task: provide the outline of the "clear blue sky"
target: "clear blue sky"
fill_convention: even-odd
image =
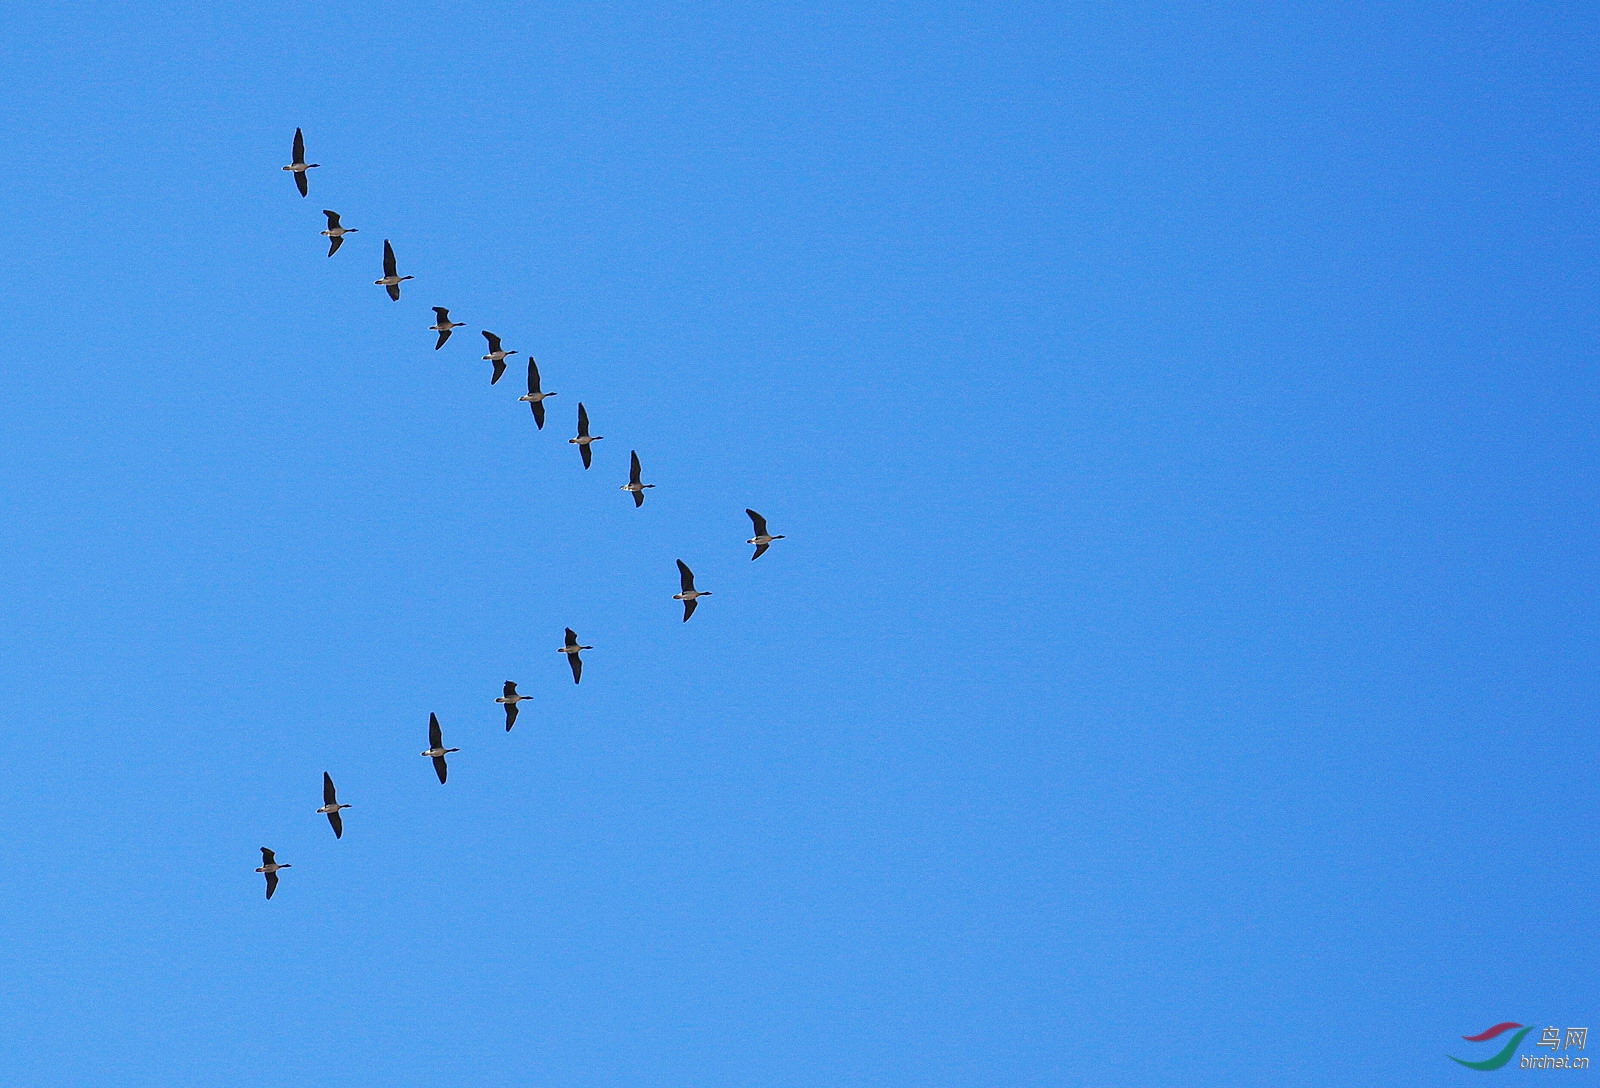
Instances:
[[[0,1080],[9,1086],[935,1086],[939,1088],[1476,1084],[1443,1056],[1495,1021],[1596,1027],[1597,697],[1596,8],[1578,3],[395,4],[13,6],[0,47],[0,287],[8,317],[0,377],[0,692],[8,763],[0,803]],[[479,328],[538,358],[554,399],[542,434],[517,402],[521,367],[490,389]],[[460,749],[443,788],[420,756],[430,711]],[[398,305],[373,286],[385,237],[414,276]],[[300,125],[317,168],[306,200],[279,168]],[[315,812],[325,769],[352,805],[339,843]],[[587,474],[567,439],[581,398],[604,439]],[[596,646],[577,689],[555,651],[568,624]],[[634,447],[657,486],[640,512],[617,490]],[[716,595],[680,624],[675,558]],[[492,700],[508,677],[534,698],[509,736]],[[270,904],[253,869],[265,844],[293,865]],[[789,538],[751,564],[747,505]],[[435,354],[428,306],[444,305],[469,326]],[[327,259],[322,207],[361,231]]]

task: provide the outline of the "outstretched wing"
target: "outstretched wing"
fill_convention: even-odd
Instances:
[[[640,508],[644,503],[644,495],[643,491],[634,491],[632,493],[636,508]]]
[[[506,721],[505,727],[508,732],[512,729],[518,714],[518,704],[514,701],[505,703]]]
[[[756,546],[756,548],[751,558],[753,560],[757,559],[768,550],[770,545],[766,543],[763,543]]]
[[[434,306],[430,308],[436,315],[437,322],[442,324],[450,321],[448,309],[443,307]]]
[[[266,892],[266,899],[271,899],[277,887],[279,880],[276,872],[265,872]],[[297,176],[303,177],[302,174]]]
[[[439,781],[442,784],[446,783],[448,770],[445,758],[442,756],[434,757],[432,761]]]
[[[536,424],[536,428],[542,430],[545,422],[545,407],[541,400],[530,403],[534,420]]]
[[[390,241],[386,239],[384,243],[383,265],[384,277],[390,277],[396,276],[396,259]]]
[[[683,622],[687,622],[694,612],[697,606],[697,599],[684,600],[684,609]]]
[[[760,536],[767,535],[767,521],[763,516],[751,509],[747,508],[745,512],[751,519],[755,536]]]
[[[503,697],[510,698],[517,696],[516,687],[516,683],[508,680],[503,683]]]
[[[330,257],[342,246],[344,239],[343,235],[330,236],[330,244],[327,256]]]
[[[306,171],[294,171],[293,174],[298,191],[302,197],[308,196],[308,183]],[[270,898],[270,889],[268,897]]]
[[[681,591],[685,593],[693,592],[694,588],[694,577],[692,572],[682,560],[676,560],[680,575]]]
[[[275,864],[275,852],[268,848],[261,847],[262,861],[263,866]]]
[[[579,448],[584,469],[590,468],[591,464],[591,448],[589,444],[580,444]]]
[[[503,359],[492,359],[493,371],[491,379],[491,385],[496,384],[506,370],[506,364]]]
[[[328,772],[324,772],[323,793],[323,800],[325,805],[337,804],[336,792],[335,787]]]
[[[332,210],[324,209],[323,212],[327,219],[327,229],[332,230],[337,230],[340,226],[340,215]]]
[[[565,646],[570,647],[576,647],[578,644],[578,639],[572,628],[565,628]]]
[[[579,653],[574,652],[567,655],[575,684],[579,683],[581,679],[582,665]]]
[[[389,284],[386,288],[388,294],[391,300],[399,302],[401,295],[400,286],[397,284]]]
[[[631,484],[638,485],[641,481],[641,465],[636,451],[630,451],[630,476],[629,480]]]
[[[482,333],[488,343],[490,354],[501,351],[501,338],[497,335],[491,332],[484,330]]]
[[[292,151],[292,164],[299,164],[304,162],[304,143],[302,130],[297,127],[293,140]]]
[[[437,339],[435,350],[441,349],[443,345],[449,338],[454,330],[446,328],[440,331]]]
[[[530,356],[528,363],[527,386],[527,390],[530,395],[536,395],[540,393],[540,377],[535,360]]]
[[[581,401],[578,405],[578,437],[586,437],[589,433],[589,419],[585,407]]]
[[[342,839],[342,819],[339,811],[332,811],[327,814],[328,819],[337,839]]]
[[[442,730],[435,714],[430,713],[429,732],[429,740],[430,748],[442,748]]]

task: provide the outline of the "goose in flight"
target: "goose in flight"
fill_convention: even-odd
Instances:
[[[436,331],[439,335],[435,350],[441,348],[450,337],[454,328],[463,327],[463,323],[456,323],[450,320],[448,308],[437,307],[431,307],[436,316],[436,323],[428,328],[432,331]]]
[[[436,714],[430,713],[429,732],[429,749],[422,752],[421,755],[432,759],[436,773],[441,784],[446,783],[447,773],[447,765],[444,757],[448,754],[459,751],[459,748],[443,748],[442,743],[442,733]]]
[[[399,301],[401,296],[399,284],[415,277],[409,275],[401,277],[397,275],[395,257],[390,242],[386,238],[384,245],[383,267],[384,271],[383,277],[374,281],[375,285],[385,286],[390,298],[395,301]]]
[[[319,234],[330,239],[328,257],[332,256],[342,246],[345,235],[358,232],[356,228],[346,228],[341,225],[339,213],[324,208],[323,213],[327,218],[328,227]]]
[[[342,838],[342,819],[339,811],[352,806],[341,804],[337,801],[335,787],[328,773],[324,771],[323,792],[324,805],[315,811],[326,816],[337,838]]]
[[[506,716],[505,730],[510,732],[518,715],[518,703],[532,698],[533,697],[517,694],[516,683],[508,680],[504,682],[503,695],[495,699],[495,702],[504,705]]]
[[[601,440],[604,436],[590,436],[589,431],[589,419],[584,405],[580,402],[578,406],[578,433],[576,437],[568,440],[570,444],[579,445],[582,462],[585,469],[589,468],[591,464],[591,451],[590,447],[593,441]]]
[[[518,398],[520,402],[529,402],[537,428],[542,430],[545,420],[545,409],[542,400],[557,394],[553,392],[540,392],[540,376],[534,359],[530,357],[528,364],[528,393]]]
[[[567,655],[575,684],[579,683],[581,678],[582,664],[579,651],[593,649],[592,646],[579,644],[576,634],[571,628],[565,628],[565,645],[557,651]]]
[[[751,557],[752,561],[758,558],[767,551],[771,543],[776,540],[784,539],[784,535],[771,535],[768,531],[767,521],[763,516],[748,507],[745,512],[751,519],[755,535],[745,542],[755,546],[755,552]]]
[[[519,352],[515,351],[503,351],[500,336],[485,330],[480,330],[488,343],[489,353],[482,357],[485,361],[491,361],[494,367],[490,385],[496,384],[506,369],[505,359]]]
[[[301,129],[297,127],[293,140],[292,157],[292,163],[281,168],[292,173],[300,195],[305,198],[308,194],[308,186],[305,172],[312,168],[317,168],[320,164],[305,162],[304,143]]]
[[[636,508],[642,507],[644,500],[643,490],[654,487],[654,484],[641,484],[641,466],[636,451],[630,451],[631,456],[630,477],[628,484],[622,485],[618,488],[632,493]]]
[[[684,605],[683,622],[687,622],[696,609],[698,598],[713,595],[708,591],[697,591],[694,585],[694,575],[688,566],[681,560],[677,560],[677,564],[680,574],[681,592],[673,596],[674,600],[682,601]]]
[[[275,892],[279,879],[277,875],[278,871],[292,866],[286,863],[276,863],[274,851],[262,846],[261,851],[263,865],[253,871],[265,874],[266,890],[266,897],[269,901]]]

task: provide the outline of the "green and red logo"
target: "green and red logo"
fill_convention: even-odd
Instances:
[[[1461,1037],[1467,1042],[1482,1042],[1494,1039],[1508,1031],[1516,1029],[1515,1033],[1504,1045],[1500,1051],[1491,1057],[1480,1061],[1468,1061],[1449,1055],[1445,1055],[1459,1064],[1468,1068],[1484,1071],[1496,1070],[1506,1065],[1510,1060],[1526,1035],[1532,1030],[1532,1026],[1525,1026],[1512,1022],[1504,1022],[1495,1025],[1475,1035]]]

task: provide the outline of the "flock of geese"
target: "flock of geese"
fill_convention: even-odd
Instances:
[[[529,404],[536,428],[542,430],[546,420],[545,400],[557,394],[543,390],[536,360],[528,357],[527,392],[517,400]],[[448,772],[446,756],[460,749],[444,746],[441,727],[436,714],[429,713],[428,748],[420,754],[431,761],[440,784],[446,783]],[[321,164],[306,162],[303,132],[297,128],[293,137],[292,162],[281,169],[291,173],[301,197],[309,196],[307,173]],[[374,281],[396,302],[401,299],[401,284],[415,277],[399,275],[393,246],[387,238],[383,244],[382,277]],[[696,588],[693,571],[679,558],[680,591],[671,598],[683,604],[683,623],[695,613],[699,600],[712,594]],[[343,836],[342,810],[352,806],[340,803],[330,774],[323,772],[323,805],[314,812],[325,815],[337,840]],[[577,406],[577,434],[567,442],[577,446],[584,470],[592,465],[592,444],[605,436],[591,434],[588,412],[581,401]],[[483,329],[489,352],[481,357],[492,364],[491,385],[497,384],[507,368],[507,359],[520,352],[504,348],[501,336]],[[567,658],[575,685],[581,681],[583,665],[581,652],[595,647],[582,643],[571,627],[565,629],[563,645],[557,650]],[[760,558],[781,535],[770,534],[765,517],[751,509],[746,509],[754,534],[745,542],[755,547],[751,560]],[[630,451],[629,479],[619,489],[630,492],[636,509],[644,505],[645,491],[656,485],[642,482],[642,467],[637,451]],[[328,226],[319,233],[329,239],[328,258],[336,255],[348,235],[359,231],[342,225],[339,212],[323,210]],[[279,883],[279,872],[292,866],[277,861],[273,849],[261,847],[262,863],[255,871],[265,876],[266,898],[271,899]],[[507,733],[516,722],[520,703],[532,697],[517,693],[517,683],[507,680],[495,703],[503,705]],[[433,306],[436,321],[428,330],[438,333],[434,351],[441,349],[464,323],[452,321],[447,307]]]

